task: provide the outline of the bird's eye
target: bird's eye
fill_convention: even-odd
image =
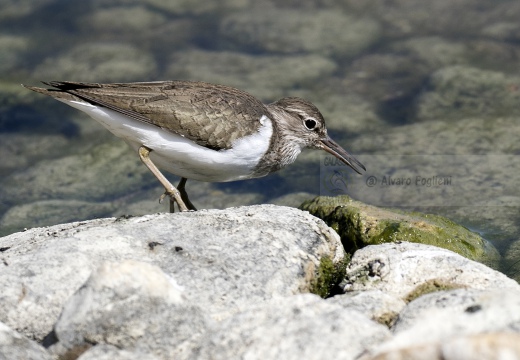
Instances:
[[[312,119],[308,119],[304,120],[304,125],[305,125],[307,129],[312,130],[316,127],[317,123],[316,120]]]

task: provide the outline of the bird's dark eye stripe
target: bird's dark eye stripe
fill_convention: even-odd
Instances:
[[[317,123],[314,119],[306,119],[304,122],[305,126],[310,130],[314,129],[316,127]]]

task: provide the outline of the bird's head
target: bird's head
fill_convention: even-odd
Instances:
[[[284,115],[279,117],[278,124],[286,136],[290,136],[292,141],[296,142],[303,148],[321,149],[331,154],[360,174],[366,170],[365,166],[328,136],[325,121],[318,108],[308,101],[297,97],[285,97],[270,105],[282,109]]]

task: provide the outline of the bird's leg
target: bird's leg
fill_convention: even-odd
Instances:
[[[171,184],[150,159],[149,155],[152,150],[144,146],[141,146],[138,151],[141,160],[155,176],[164,187],[165,188],[165,192],[161,199],[166,195],[170,197],[170,212],[173,213],[174,211],[174,205],[175,201],[178,204],[180,211],[189,211],[183,200],[179,191]]]
[[[193,204],[191,202],[188,197],[188,195],[185,189],[186,181],[187,183],[187,178],[182,177],[177,187],[177,188],[180,193],[182,199],[187,206],[189,210],[197,211],[195,210],[197,210]]]

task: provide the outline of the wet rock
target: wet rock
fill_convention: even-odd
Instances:
[[[341,307],[311,295],[299,295],[281,301],[277,300],[261,306],[252,308],[237,314],[219,324],[205,335],[196,351],[192,354],[191,358],[204,359],[225,359],[236,358],[259,359],[298,359],[307,358],[326,359],[330,358],[355,359],[364,351],[389,338],[390,334],[387,328],[370,320],[359,312]]]
[[[0,7],[2,8],[2,12],[0,14],[0,21],[7,21],[15,19],[18,19],[36,12],[36,11],[52,2],[52,0],[44,0],[36,2],[29,0],[0,0]]]
[[[50,360],[52,359],[50,355],[43,347],[14,331],[3,323],[0,321],[0,359],[7,359],[42,360]]]
[[[112,345],[120,349],[156,355],[158,358],[177,357],[177,353],[191,341],[206,330],[208,322],[202,309],[183,297],[183,290],[172,277],[165,274],[159,267],[134,260],[128,260],[120,262],[107,262],[102,264],[92,273],[87,281],[66,303],[54,328],[54,335],[58,341],[49,348],[53,354],[63,358],[72,353],[77,354],[95,344],[102,343]]]
[[[265,9],[260,13],[251,10],[235,13],[225,17],[220,26],[220,34],[236,46],[274,53],[292,54],[299,53],[312,53],[343,58],[356,56],[379,39],[380,31],[378,23],[369,18],[358,18],[338,11],[326,10],[306,12],[275,8]]]
[[[509,244],[509,246],[504,256],[504,270],[513,278],[518,281],[520,281],[520,241],[516,240]],[[518,209],[513,207],[512,212],[518,213]],[[515,228],[508,232],[511,233],[518,231]]]
[[[420,0],[402,0],[389,3],[371,0],[361,3],[355,0],[346,0],[345,2],[349,7],[366,9],[383,24],[386,38],[401,38],[409,36],[440,35],[449,39],[454,33],[459,36],[470,35],[480,30],[489,20],[489,14],[495,10],[497,4],[484,0],[476,0],[438,1],[426,3]],[[463,13],[464,21],[460,20]]]
[[[453,41],[437,36],[431,36],[427,37],[414,37],[406,40],[395,42],[391,45],[392,50],[401,54],[405,54],[413,59],[418,59],[429,66],[431,70],[450,65],[461,64],[467,63],[467,57],[468,51],[466,43]]]
[[[0,165],[0,173],[7,173],[14,170],[26,168],[32,165],[45,155],[57,156],[68,145],[68,141],[64,136],[59,134],[42,136],[43,135],[15,133],[0,133],[0,141],[2,145],[0,148],[0,157],[3,159]]]
[[[411,56],[398,53],[384,53],[380,54],[369,54],[356,59],[349,67],[345,81],[348,87],[365,99],[377,104],[378,113],[388,121],[400,123],[408,117],[408,113],[413,109],[412,102],[416,95],[423,85],[425,79],[431,70],[427,64]]]
[[[0,238],[0,268],[0,287],[4,289],[0,298],[0,320],[31,338],[41,340],[49,333],[67,299],[85,283],[94,269],[107,261],[115,262],[130,259],[146,262],[159,266],[166,274],[174,276],[179,285],[185,288],[186,302],[198,305],[214,318],[222,319],[249,306],[271,299],[311,291],[326,296],[333,284],[339,282],[345,269],[343,250],[338,236],[320,220],[297,209],[266,205],[186,213],[148,215],[141,217],[101,219],[34,229]]]
[[[12,71],[20,66],[23,57],[29,48],[28,41],[25,37],[20,36],[6,35],[0,35],[0,71],[5,72]]]
[[[480,117],[462,118],[454,120],[429,121],[389,128],[380,132],[375,131],[368,136],[360,136],[351,140],[348,146],[359,154],[358,158],[368,167],[367,177],[348,177],[348,189],[341,192],[350,194],[363,202],[385,207],[407,207],[424,212],[432,212],[446,216],[455,221],[482,232],[485,239],[493,239],[493,244],[498,248],[507,248],[510,241],[517,237],[518,223],[518,210],[520,199],[516,194],[520,164],[517,159],[520,147],[516,134],[520,131],[520,122],[518,116],[487,118]],[[417,176],[430,177],[434,175],[452,176],[451,186],[428,187],[414,185]],[[412,186],[381,186],[383,178],[411,178]],[[366,182],[370,176],[374,176],[378,181],[376,187],[368,187]],[[399,149],[398,155],[395,149]]]
[[[156,70],[156,64],[152,55],[141,49],[128,44],[120,43],[101,42],[97,43],[84,43],[71,48],[60,54],[54,57],[45,59],[41,64],[37,66],[32,77],[39,79],[74,79],[75,81],[94,82],[120,82],[141,81],[152,78],[155,74]]]
[[[92,31],[116,32],[121,31],[132,33],[147,32],[151,29],[165,24],[169,20],[165,15],[157,11],[152,10],[143,6],[114,6],[112,7],[101,7],[83,17],[79,22],[82,25]]]
[[[353,200],[347,196],[340,196],[336,197],[319,197],[304,203],[299,207],[322,219],[337,231],[348,253],[369,245],[404,241],[438,246],[453,251],[470,259],[497,266],[500,257],[497,251],[483,240],[481,236],[446,218],[436,215],[386,209],[369,205]]]
[[[173,2],[166,0],[146,0],[145,2],[150,5],[173,14],[180,15],[191,15],[195,14],[198,15],[225,12],[238,9],[246,8],[250,6],[250,0],[225,0],[217,2],[210,2],[202,0],[182,0]]]
[[[430,77],[428,86],[418,99],[416,118],[419,121],[441,119],[457,119],[474,116],[494,118],[504,116],[520,115],[518,104],[520,100],[520,77],[512,76],[500,72],[486,71],[474,68],[461,66],[452,66],[437,71]]]
[[[28,168],[12,174],[5,179],[0,193],[4,201],[14,204],[37,200],[71,199],[85,201],[103,201],[109,198],[120,196],[140,187],[147,181],[148,171],[141,163],[137,155],[125,144],[117,139],[91,148],[86,147],[84,152],[50,160],[43,160]],[[19,187],[20,183],[24,183],[24,187]]]
[[[520,291],[520,285],[503,274],[484,265],[467,259],[451,251],[426,245],[402,242],[392,244],[372,245],[356,251],[347,269],[346,277],[343,283],[345,291],[380,290],[386,293],[400,298],[405,301],[410,301],[432,292],[462,288],[482,289],[489,289],[498,288],[510,291]]]
[[[284,89],[300,86],[304,86],[324,76],[330,75],[336,68],[336,64],[327,58],[317,55],[284,56],[272,55],[256,56],[232,52],[220,52],[197,50],[187,50],[173,55],[170,66],[167,72],[167,77],[179,79],[195,79],[212,83],[223,84],[236,87],[250,92],[261,99],[276,100],[283,94]]]
[[[159,59],[169,54],[171,50],[187,46],[192,41],[203,34],[207,24],[200,25],[198,18],[181,18],[169,15],[160,9],[144,6],[142,2],[120,6],[115,6],[114,1],[92,1],[94,10],[85,14],[77,21],[79,30],[87,36],[96,36],[106,41],[132,44],[138,47],[143,52],[153,52],[154,58]],[[143,78],[139,81],[150,80],[147,78]]]
[[[489,37],[499,40],[505,41],[516,41],[520,40],[520,27],[518,23],[512,22],[499,22],[501,23],[496,23],[488,26],[482,29],[482,34]]]
[[[0,218],[0,227],[11,227],[17,231],[20,231],[29,224],[36,227],[69,222],[83,219],[104,217],[115,211],[116,204],[109,202],[93,202],[74,200],[44,200],[42,201],[35,201],[28,204],[21,204],[10,207]]]

